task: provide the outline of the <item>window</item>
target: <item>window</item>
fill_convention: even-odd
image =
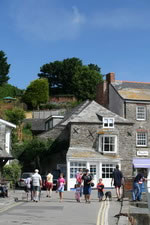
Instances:
[[[136,146],[147,146],[147,133],[145,132],[137,132],[136,137]]]
[[[116,166],[117,165],[111,164],[102,164],[102,178],[112,178],[112,175],[114,170]]]
[[[146,107],[144,106],[137,106],[136,109],[136,119],[139,120],[146,120]]]
[[[70,162],[70,178],[75,178],[76,173],[80,170],[78,169],[82,169],[85,170],[86,168],[86,163],[84,162]]]
[[[90,174],[94,175],[92,176],[96,175],[96,165],[90,165]]]
[[[113,135],[105,135],[101,136],[101,134],[99,139],[100,143],[100,146],[99,144],[100,152],[109,153],[113,153],[117,151],[117,136]]]
[[[103,118],[103,128],[114,128],[114,118]]]

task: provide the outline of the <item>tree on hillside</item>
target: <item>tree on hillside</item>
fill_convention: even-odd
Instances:
[[[62,61],[55,61],[48,64],[43,65],[40,69],[41,72],[37,75],[41,78],[47,78],[48,80],[50,89],[52,94],[72,94],[72,87],[73,89],[72,82],[73,77],[78,69],[78,68],[82,66],[82,61],[79,59],[74,57],[72,58],[65,59]]]
[[[14,108],[11,110],[6,110],[5,113],[6,119],[10,122],[15,124],[16,126],[17,124],[17,137],[19,141],[22,141],[22,130],[23,126],[22,125],[23,121],[25,118],[25,113],[23,109],[19,108]]]
[[[14,97],[14,98],[22,95],[23,91],[20,89],[10,84],[6,83],[7,84],[3,84],[0,88],[0,98],[6,97],[11,96],[9,97]]]
[[[8,83],[6,82],[10,79],[8,75],[10,67],[10,64],[7,63],[7,57],[6,57],[4,52],[2,51],[0,51],[0,86],[1,86],[6,83]]]
[[[41,72],[37,75],[44,78],[44,77],[48,79],[49,85],[51,92],[51,94],[74,94],[79,100],[83,100],[83,95],[80,99],[81,95],[77,92],[84,92],[85,88],[90,91],[89,95],[91,100],[92,94],[94,97],[96,93],[92,93],[93,90],[95,92],[95,85],[92,89],[90,84],[96,85],[98,82],[102,80],[101,71],[99,67],[97,65],[93,64],[89,64],[86,68],[86,76],[88,76],[88,83],[85,78],[84,80],[84,75],[83,71],[85,71],[85,67],[82,63],[82,61],[78,58],[73,57],[73,58],[64,59],[63,61],[55,61],[55,62],[43,65],[40,69]],[[76,85],[75,80],[79,83],[77,84],[79,85]],[[85,99],[88,95],[86,94],[84,98]],[[82,86],[78,84],[82,83]],[[81,88],[78,91],[77,88]],[[89,77],[88,75],[89,72]],[[78,76],[78,81],[77,79]]]
[[[49,87],[47,79],[39,79],[32,81],[28,87],[27,88],[23,96],[23,101],[30,107],[37,109],[39,109],[39,105],[42,103],[46,103],[48,101],[49,97]]]
[[[74,93],[77,98],[77,99],[81,100],[85,100],[87,99],[91,100],[95,99],[96,95],[96,88],[97,84],[101,82],[102,81],[102,77],[96,70],[92,70],[87,66],[83,66],[76,74],[73,79]]]

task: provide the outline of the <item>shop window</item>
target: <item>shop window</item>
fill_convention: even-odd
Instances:
[[[112,175],[114,170],[116,166],[117,165],[111,164],[102,164],[102,178],[112,178]]]
[[[86,168],[86,163],[84,162],[70,162],[70,178],[75,178],[76,173],[80,170],[79,169],[85,170]]]

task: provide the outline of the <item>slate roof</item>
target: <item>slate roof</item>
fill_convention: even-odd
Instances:
[[[111,83],[112,85],[117,91],[121,96],[123,99],[136,100],[142,100],[149,101],[150,99],[150,83],[142,82],[134,82],[124,81],[120,81],[116,80],[116,81]]]
[[[103,155],[96,151],[94,150],[96,149],[90,148],[85,148],[85,149],[81,147],[77,148],[78,147],[71,147],[68,149],[67,156],[69,158],[75,158],[80,159],[82,160],[86,158],[90,158],[90,160],[94,159],[98,160],[99,159],[103,159],[103,161],[108,161],[108,159],[113,160],[113,159],[120,160],[120,156],[116,155],[117,154],[113,155]]]
[[[31,130],[36,131],[45,131],[45,123],[46,119],[25,119],[24,121],[25,125],[27,123],[31,124]]]
[[[132,122],[116,114],[105,108],[99,104],[94,101],[91,101],[90,103],[89,101],[85,108],[82,109],[75,117],[70,119],[70,122],[92,123],[98,123],[102,122],[103,117],[108,117],[113,118],[115,119],[115,123],[128,123],[126,124],[132,123]]]

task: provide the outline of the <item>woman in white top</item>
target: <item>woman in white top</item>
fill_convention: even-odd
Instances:
[[[53,175],[49,172],[47,176],[46,184],[47,196],[47,197],[51,197],[52,193],[53,185]]]

